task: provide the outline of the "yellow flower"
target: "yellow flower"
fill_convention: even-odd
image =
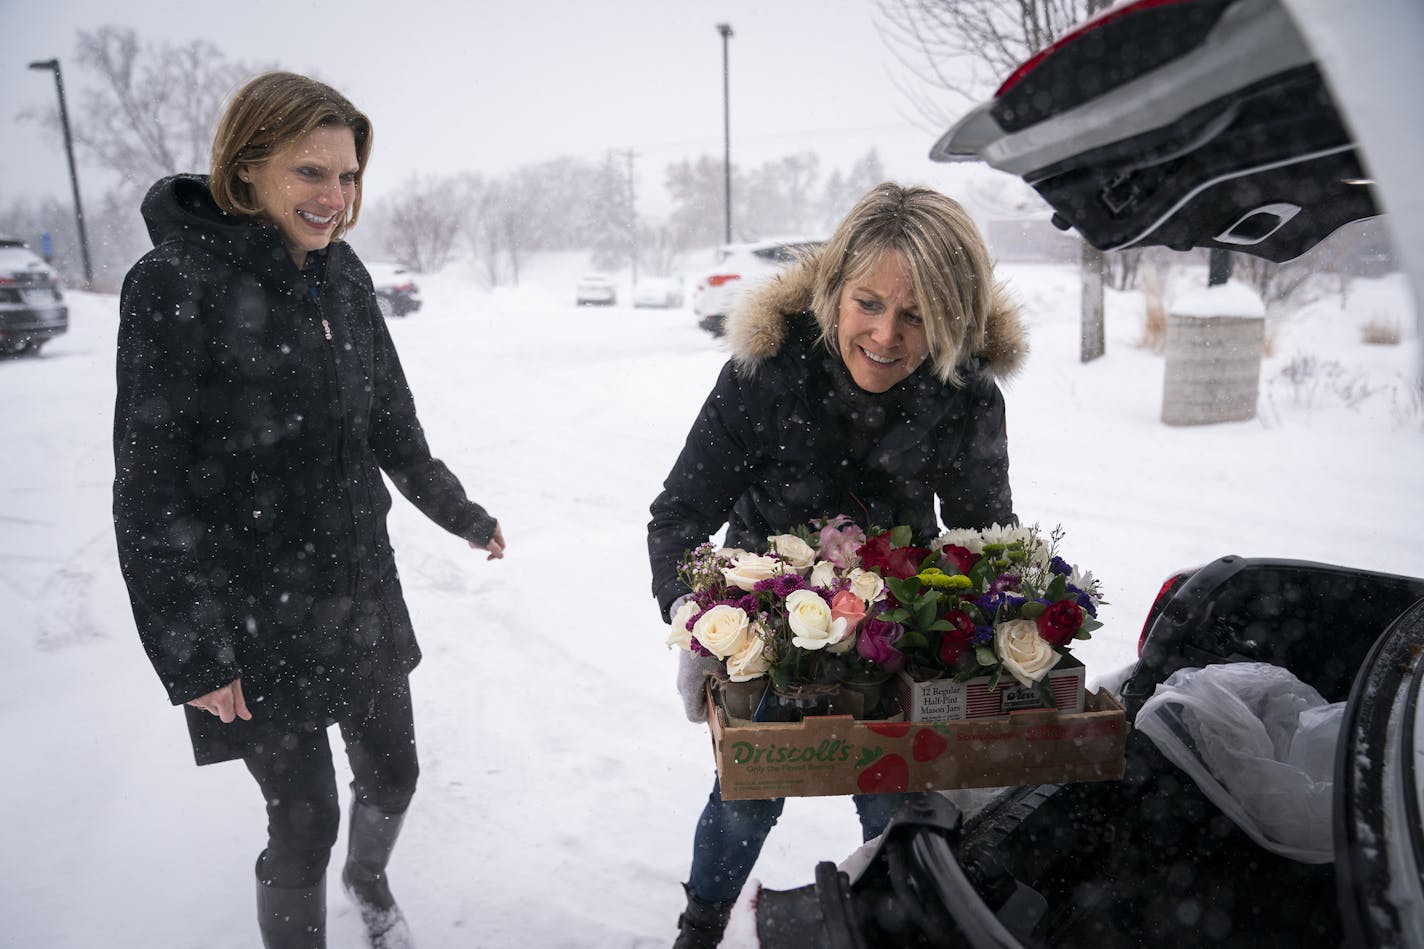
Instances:
[[[917,579],[929,587],[939,590],[961,590],[968,589],[972,586],[972,582],[968,577],[961,575],[946,575],[939,568],[929,567],[917,574]]]

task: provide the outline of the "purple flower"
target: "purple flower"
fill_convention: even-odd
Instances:
[[[1091,596],[1080,589],[1070,584],[1068,588],[1069,593],[1073,595],[1078,605],[1094,618],[1097,616],[1096,605]]]
[[[862,624],[856,647],[858,653],[861,657],[878,664],[891,672],[898,672],[904,665],[904,655],[892,645],[905,633],[900,624],[878,619],[867,619]]]
[[[770,592],[779,599],[783,600],[793,592],[808,587],[806,580],[796,573],[784,573],[757,582],[753,588],[758,592]]]
[[[690,652],[694,655],[714,655],[710,651],[705,648],[695,637],[691,637],[689,646]]]
[[[1020,587],[1020,577],[1014,574],[1006,573],[998,576],[989,583],[988,593],[993,594],[1001,593],[1009,591],[1017,591]]]
[[[994,640],[994,632],[991,626],[983,625],[975,626],[971,639],[972,644],[976,646],[987,645],[992,644]]]
[[[1054,556],[1050,563],[1050,569],[1052,573],[1066,577],[1072,575],[1072,566],[1058,556]]]

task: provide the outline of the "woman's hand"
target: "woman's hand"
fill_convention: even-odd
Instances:
[[[487,560],[503,559],[506,544],[500,527],[497,522],[495,528],[489,540],[484,544],[478,544],[472,541],[468,543],[472,549],[482,549],[488,551]]]
[[[250,721],[252,716],[246,705],[239,678],[223,687],[191,700],[187,704],[206,711],[219,717],[224,724],[231,723],[237,718]]]

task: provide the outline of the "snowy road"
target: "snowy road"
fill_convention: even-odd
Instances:
[[[648,581],[644,534],[648,507],[725,355],[685,311],[581,310],[536,290],[488,295],[457,273],[424,279],[425,310],[391,325],[433,447],[505,526],[508,559],[490,564],[397,500],[391,530],[425,660],[414,679],[423,779],[392,866],[393,885],[424,948],[666,946],[680,906],[693,826],[711,781],[706,730],[684,722]],[[108,513],[115,297],[71,293],[73,329],[38,358],[0,361],[0,746],[6,748],[0,948],[252,947],[252,862],[263,842],[262,800],[240,764],[193,768],[181,717],[167,702],[136,640],[115,557]],[[1035,355],[1007,393],[1016,508],[1024,520],[1067,527],[1066,554],[1106,581],[1108,625],[1076,653],[1099,675],[1130,662],[1146,605],[1168,572],[1227,553],[1314,558],[1424,576],[1424,494],[1417,489],[1424,451],[1418,396],[1406,390],[1416,347],[1362,347],[1353,328],[1381,307],[1413,322],[1393,281],[1358,286],[1347,313],[1321,303],[1286,326],[1267,365],[1260,421],[1183,430],[1159,424],[1162,360],[1135,349],[1141,302],[1134,296],[1109,301],[1109,356],[1085,367],[1076,363],[1076,290],[1070,270],[1027,266],[1006,272],[1029,308]],[[841,858],[859,842],[849,801],[792,800],[754,875],[773,887],[806,883],[817,860]],[[1338,362],[1377,388],[1356,406],[1271,380],[1300,351]],[[357,917],[333,886],[331,945],[356,945]]]

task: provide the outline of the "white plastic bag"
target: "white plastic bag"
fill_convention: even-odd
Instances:
[[[1172,674],[1143,705],[1134,723],[1168,759],[1189,774],[1205,795],[1261,846],[1281,855],[1306,863],[1325,863],[1334,860],[1332,825],[1333,765],[1344,708],[1343,703],[1327,704],[1319,694],[1284,668],[1265,663],[1241,662],[1182,669]]]

